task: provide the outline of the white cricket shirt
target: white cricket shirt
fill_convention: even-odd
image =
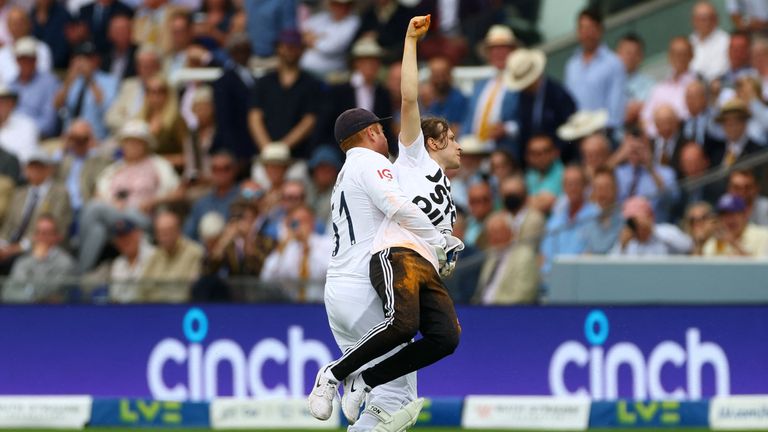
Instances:
[[[451,194],[450,181],[438,164],[430,157],[424,143],[423,131],[412,145],[406,147],[399,141],[399,155],[394,164],[397,178],[403,190],[410,200],[421,209],[436,228],[444,235],[450,235],[456,219],[456,209]],[[412,249],[428,260],[438,269],[439,265],[434,249],[421,238],[402,227],[391,219],[387,219],[382,225],[374,242],[373,253],[390,247],[400,246]]]
[[[374,244],[374,237],[385,219],[389,219],[410,200],[402,191],[394,172],[394,167],[388,159],[376,152],[365,148],[352,148],[346,154],[346,160],[339,174],[331,196],[332,209],[331,216],[333,237],[332,252],[326,279],[342,278],[346,281],[360,281],[369,284],[369,265]]]

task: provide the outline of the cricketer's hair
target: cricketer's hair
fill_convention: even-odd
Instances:
[[[427,140],[431,138],[440,144],[444,140],[450,127],[446,119],[439,117],[427,117],[422,119],[421,124],[421,128],[424,134],[425,146],[427,146]],[[438,151],[444,149],[448,143],[444,142],[441,147],[438,147]]]

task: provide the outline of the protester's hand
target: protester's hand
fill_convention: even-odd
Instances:
[[[425,16],[417,16],[411,19],[407,31],[406,36],[410,38],[415,38],[417,39],[423,37],[427,32],[429,28],[431,20],[431,15],[427,15]]]

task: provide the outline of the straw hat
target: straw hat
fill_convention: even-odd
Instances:
[[[716,122],[722,122],[726,115],[735,115],[745,120],[749,119],[751,117],[751,113],[747,105],[741,100],[737,98],[733,98],[725,103],[721,106],[720,111],[715,119]]]
[[[291,163],[290,149],[284,142],[272,142],[263,149],[260,155],[259,159],[263,164],[287,165]]]
[[[494,46],[510,46],[515,45],[516,39],[512,30],[506,26],[497,24],[492,26],[487,33],[483,43],[486,48]]]
[[[151,132],[148,124],[142,120],[131,120],[122,127],[117,136],[119,142],[121,142],[126,139],[136,139],[144,142],[149,148],[154,149],[156,144],[155,139]]]
[[[570,116],[568,121],[557,129],[557,136],[564,141],[572,141],[580,139],[590,135],[606,127],[608,119],[608,114],[606,110],[599,110],[595,111],[579,111]]]
[[[503,74],[504,83],[509,90],[514,91],[519,91],[528,87],[538,79],[543,74],[546,63],[546,57],[543,51],[535,49],[517,49],[508,56],[505,70]]]
[[[487,144],[482,142],[474,135],[464,135],[459,139],[459,143],[461,150],[462,155],[485,155],[491,153],[493,149]]]
[[[381,58],[385,53],[382,47],[381,47],[374,38],[365,37],[357,41],[352,47],[351,54],[353,58]]]

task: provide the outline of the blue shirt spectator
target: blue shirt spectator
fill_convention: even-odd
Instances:
[[[457,88],[451,88],[449,92],[444,99],[434,99],[425,110],[425,115],[428,115],[445,118],[450,124],[460,124],[465,116],[467,105],[467,99]]]
[[[57,133],[56,129],[57,125],[57,116],[55,108],[52,102],[59,87],[60,83],[55,76],[47,72],[36,72],[33,67],[31,77],[27,78],[25,75],[25,67],[20,67],[21,71],[19,77],[11,84],[11,88],[15,90],[18,94],[19,100],[17,108],[21,113],[25,114],[34,120],[40,131],[41,137],[45,138],[53,136]]]
[[[550,272],[553,259],[560,255],[577,255],[585,252],[586,242],[586,230],[587,224],[600,214],[600,207],[586,200],[587,177],[582,167],[575,165],[568,165],[563,174],[563,189],[565,196],[564,205],[556,206],[546,224],[546,232],[541,245],[541,253],[543,257],[542,274],[546,275]]]
[[[567,62],[565,76],[566,86],[576,100],[579,110],[593,110],[604,109],[608,111],[609,116],[608,125],[615,128],[623,124],[625,104],[625,75],[624,68],[618,57],[605,46],[601,45],[590,61],[586,63],[583,58],[583,52],[580,48]]]
[[[212,190],[194,203],[190,213],[184,222],[183,231],[185,236],[194,240],[199,241],[198,226],[203,217],[210,212],[215,212],[221,214],[225,220],[229,217],[228,211],[230,206],[240,195],[240,189],[236,182],[237,171],[238,166],[233,155],[226,152],[220,152],[212,155],[210,164]]]
[[[270,57],[274,55],[277,41],[281,31],[296,28],[296,0],[249,0],[244,2],[247,19],[247,31],[249,35],[254,55],[261,57]]]
[[[460,126],[465,117],[468,103],[467,98],[463,95],[461,91],[453,86],[452,77],[452,66],[449,60],[444,57],[435,57],[430,60],[429,65],[430,72],[429,85],[430,101],[425,110],[425,114],[445,118],[452,127]]]
[[[66,28],[72,19],[67,9],[59,1],[52,1],[48,2],[35,2],[36,4],[30,13],[32,24],[32,35],[37,39],[47,44],[51,51],[53,64],[53,69],[65,69],[68,64],[71,51],[66,37],[64,37]],[[47,20],[43,22],[39,20],[39,9],[42,7],[47,7]]]
[[[86,81],[83,77],[78,77],[70,87],[66,97],[66,105],[68,114],[66,128],[73,118],[80,117],[84,118],[92,125],[95,136],[99,139],[105,139],[109,133],[104,118],[107,110],[116,95],[117,87],[117,81],[111,76],[100,71],[95,71],[91,77],[92,84],[98,87],[102,93],[101,97],[101,101],[98,101],[92,89],[88,88]]]
[[[648,167],[628,163],[620,166],[616,170],[616,174],[619,191],[620,202],[632,196],[643,196],[649,200],[659,221],[669,221],[671,206],[678,198],[680,193],[676,180],[676,174],[672,168],[654,163],[652,172]]]
[[[596,12],[587,8],[578,15],[577,35],[581,46],[571,57],[566,64],[565,73],[565,85],[576,101],[578,110],[607,110],[609,115],[608,126],[612,128],[623,126],[626,101],[625,85],[626,77],[624,65],[614,53],[602,43],[603,30],[602,17]]]

